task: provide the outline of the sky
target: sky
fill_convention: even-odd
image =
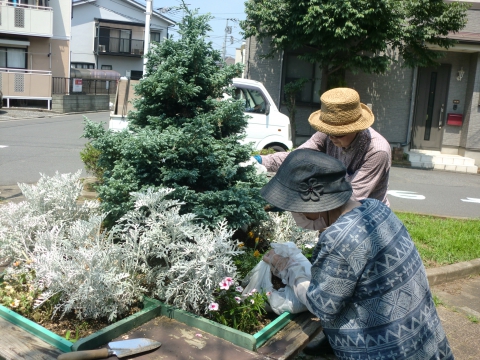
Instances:
[[[225,37],[225,31],[227,19],[232,19],[243,20],[246,18],[244,2],[247,0],[184,0],[190,9],[198,9],[199,14],[211,13],[214,18],[210,23],[213,31],[209,35],[215,49],[222,51]],[[229,20],[227,25],[232,26],[232,33],[227,35],[227,40],[226,55],[235,58],[235,49],[240,47],[244,41],[240,33],[241,29],[239,25],[238,21]],[[159,8],[170,8],[181,5],[179,0],[153,0],[153,9],[156,10]],[[170,11],[163,14],[171,19],[175,21],[180,22],[182,18],[182,11]],[[169,29],[169,33],[173,33],[175,38],[177,26],[172,29]],[[145,3],[145,0],[136,0],[141,3]],[[231,44],[231,38],[233,35],[233,44]]]

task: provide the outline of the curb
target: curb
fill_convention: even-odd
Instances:
[[[430,287],[441,284],[454,281],[469,276],[469,275],[480,274],[480,258],[469,261],[458,263],[437,268],[426,269],[427,276]]]

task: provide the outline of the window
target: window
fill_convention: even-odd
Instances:
[[[112,65],[101,65],[101,69],[104,70],[112,70]]]
[[[159,43],[161,39],[160,35],[162,34],[159,32],[150,32],[150,42],[157,42]]]
[[[95,64],[91,63],[71,63],[71,68],[88,69],[93,69],[95,68]]]
[[[7,68],[12,68],[27,69],[27,64],[26,49],[20,48],[14,48],[0,47],[0,67]]]
[[[245,108],[245,112],[252,112],[264,114],[266,110],[266,104],[265,100],[260,92],[256,90],[250,89],[240,88],[235,89],[234,98],[238,100],[244,100]]]
[[[289,83],[301,78],[310,79],[304,86],[303,90],[297,95],[296,102],[311,103],[320,103],[320,98],[319,94],[321,83],[321,70],[318,64],[313,64],[298,58],[298,55],[294,54],[287,54],[286,59],[285,84]]]
[[[130,76],[131,80],[139,80],[141,79],[143,75],[143,71],[131,70],[131,74]]]

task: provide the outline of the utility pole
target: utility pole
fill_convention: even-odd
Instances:
[[[146,0],[146,15],[145,26],[144,43],[143,74],[144,77],[146,73],[146,68],[147,60],[146,56],[149,50],[150,44],[150,23],[152,11],[152,0]]]
[[[225,34],[223,46],[222,55],[222,60],[225,61],[226,52],[226,48],[227,44],[226,45],[227,39],[227,35],[232,33],[232,26],[228,26],[228,21],[231,20],[236,20],[234,19],[228,19],[227,17],[226,23]]]

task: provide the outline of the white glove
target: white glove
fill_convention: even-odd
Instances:
[[[311,264],[308,260],[294,244],[290,242],[285,243],[273,243],[271,248],[274,248],[264,255],[263,260],[269,264],[274,275],[280,277],[284,283],[292,287],[293,288],[296,284],[296,279],[303,279],[310,280],[311,276]]]
[[[251,157],[248,161],[240,163],[239,164],[240,167],[245,167],[253,165],[255,167],[257,174],[266,174],[267,172],[267,168],[261,164],[259,164],[257,160],[253,157]]]

